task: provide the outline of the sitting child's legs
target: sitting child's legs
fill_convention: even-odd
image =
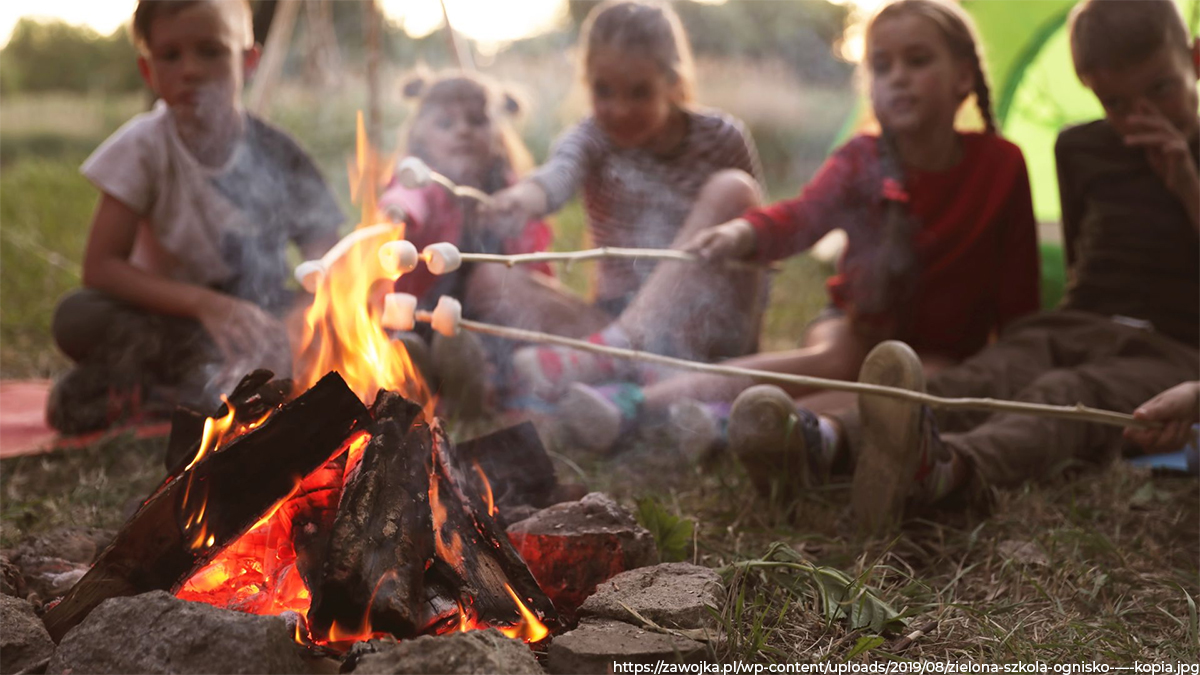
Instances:
[[[54,384],[47,406],[47,420],[52,427],[67,433],[79,433],[102,428],[125,417],[143,412],[169,412],[178,402],[195,402],[205,386],[204,367],[215,359],[214,347],[198,322],[144,312],[103,293],[90,289],[79,289],[64,296],[56,309],[51,332],[59,348],[77,364]]]
[[[612,317],[573,293],[555,278],[538,273],[498,264],[477,264],[466,282],[465,296],[462,300],[466,316],[484,322],[578,338],[590,335],[612,322]]]
[[[724,269],[690,263],[664,261],[659,263],[620,317],[587,338],[591,342],[615,347],[632,348],[705,361],[753,352],[764,303],[747,299],[764,297],[762,272]],[[639,368],[608,356],[556,347],[533,347],[515,356],[521,385],[551,399],[561,396],[572,382],[593,382],[608,379],[639,379]],[[720,224],[759,203],[758,185],[747,173],[727,169],[710,176],[677,236],[675,246],[680,246],[700,230]],[[653,377],[658,377],[659,369],[643,369]]]

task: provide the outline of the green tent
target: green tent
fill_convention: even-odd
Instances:
[[[1003,134],[1022,148],[1029,168],[1035,212],[1040,221],[1057,222],[1060,218],[1053,148],[1058,131],[1070,124],[1102,117],[1103,112],[1098,102],[1076,79],[1071,62],[1066,21],[1074,0],[963,0],[963,6],[975,19],[985,51],[985,56],[994,93],[993,97],[998,123]],[[1194,32],[1200,3],[1195,0],[1177,0]]]

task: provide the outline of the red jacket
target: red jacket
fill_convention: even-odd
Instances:
[[[1036,228],[1025,161],[1019,147],[993,134],[962,133],[963,159],[952,169],[936,172],[906,169],[904,189],[886,188],[879,169],[878,137],[859,135],[837,150],[796,198],[751,211],[746,216],[756,231],[758,256],[763,260],[777,260],[807,249],[833,229],[845,229],[849,239],[836,273],[825,283],[833,305],[843,308],[852,305],[853,276],[866,248],[878,240],[886,211],[886,199],[905,199],[919,226],[913,244],[919,269],[905,333],[898,336],[919,351],[930,351],[961,358],[978,351],[994,333],[1014,319],[1038,309],[1040,272]]]

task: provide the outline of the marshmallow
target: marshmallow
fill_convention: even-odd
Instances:
[[[409,156],[399,163],[396,174],[398,182],[406,188],[413,189],[425,187],[433,181],[433,171],[419,158]]]
[[[379,256],[381,264],[386,272],[392,276],[408,273],[415,269],[420,259],[417,249],[409,240],[398,240],[385,243],[379,249]]]
[[[309,260],[301,263],[295,268],[294,273],[295,278],[308,293],[315,293],[326,274],[327,270],[325,266],[321,260]]]
[[[432,328],[440,334],[450,337],[458,334],[462,316],[462,307],[460,302],[449,296],[441,296],[432,314],[430,323]]]
[[[422,255],[430,272],[435,275],[441,275],[458,270],[462,263],[462,258],[459,250],[454,244],[447,242],[440,242],[429,245],[422,251]]]
[[[382,323],[386,329],[402,331],[412,330],[415,325],[415,315],[417,300],[415,296],[405,293],[390,293],[385,296]]]

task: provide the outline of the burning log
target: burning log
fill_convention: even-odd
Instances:
[[[466,492],[464,488],[471,485],[465,468],[454,448],[440,427],[435,427],[433,435],[434,470],[430,478],[430,498],[438,558],[453,570],[457,579],[450,583],[470,599],[476,618],[487,624],[515,623],[524,619],[522,609],[538,614],[546,624],[557,624],[557,613],[495,519],[489,513],[489,508],[478,491]]]
[[[313,599],[308,617],[311,636],[322,640],[348,633],[359,635],[372,631],[385,631],[397,635],[414,635],[423,627],[424,581],[425,569],[434,552],[428,496],[430,465],[430,433],[418,406],[391,392],[382,392],[373,408],[375,420],[370,426],[371,438],[346,485],[329,539],[320,582],[311,584]]]
[[[258,369],[244,376],[213,416],[219,418],[228,415],[230,408],[234,409],[234,422],[240,424],[250,424],[262,418],[272,410],[286,402],[293,387],[290,379],[276,380],[272,371],[265,369]],[[178,475],[197,454],[201,443],[206,416],[201,412],[179,407],[173,412],[165,462],[169,478]]]
[[[86,575],[44,616],[47,629],[56,641],[105,599],[156,590],[173,590],[299,486],[303,478],[330,460],[353,431],[369,418],[366,409],[337,373],[330,374],[256,427],[218,451],[212,452],[158,490],[132,517]]]
[[[458,444],[456,454],[465,466],[479,469],[468,473],[477,494],[492,496],[493,511],[503,516],[506,509],[526,505],[540,509],[549,506],[554,500],[558,486],[554,467],[533,424],[525,422]]]

